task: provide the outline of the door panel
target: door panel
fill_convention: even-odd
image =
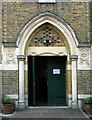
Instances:
[[[61,59],[61,61],[55,58],[51,59],[48,61],[48,103],[51,104],[65,104],[66,102],[65,86],[65,61],[64,63]]]
[[[28,58],[28,106],[31,106],[32,105],[33,107],[34,103],[34,85],[33,80],[34,82],[33,77],[33,66],[34,68],[33,63],[33,58],[34,57],[30,56]]]
[[[65,71],[66,61],[66,57],[54,56],[38,56],[32,57],[34,56],[29,56],[28,59],[28,104],[29,106],[42,105],[65,105],[66,103],[66,94],[65,75],[66,69]]]
[[[46,105],[47,103],[47,73],[46,75],[47,69],[47,63],[46,65],[47,62],[45,57],[37,56],[35,58],[35,105]]]

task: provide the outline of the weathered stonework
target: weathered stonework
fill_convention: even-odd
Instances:
[[[10,71],[9,70],[7,71],[2,71],[2,93],[5,94],[18,94],[18,71],[12,71],[14,70]]]
[[[80,71],[78,71],[78,94],[92,94],[92,90],[91,92],[92,88],[91,85],[92,87],[91,73],[92,71],[84,70],[85,71],[82,70]]]

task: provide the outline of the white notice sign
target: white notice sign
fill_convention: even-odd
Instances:
[[[53,69],[53,74],[60,74],[60,69]]]

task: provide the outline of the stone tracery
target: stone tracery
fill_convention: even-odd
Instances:
[[[33,37],[30,43],[30,46],[42,46],[40,47],[47,46],[65,46],[64,42],[64,38],[65,39],[63,34],[59,35],[54,29],[53,31],[53,27],[49,24],[44,24],[46,25],[43,25],[39,27],[39,31],[36,31],[36,33]]]

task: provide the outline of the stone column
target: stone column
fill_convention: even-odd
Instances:
[[[78,56],[76,55],[71,55],[70,58],[72,62],[72,108],[76,108],[75,109],[78,107],[77,102],[77,98],[78,100],[77,95],[77,60]]]
[[[25,108],[25,104],[24,93],[24,64],[25,56],[23,55],[19,55],[17,56],[18,62],[19,76],[19,92],[18,105],[19,109],[24,109]]]

